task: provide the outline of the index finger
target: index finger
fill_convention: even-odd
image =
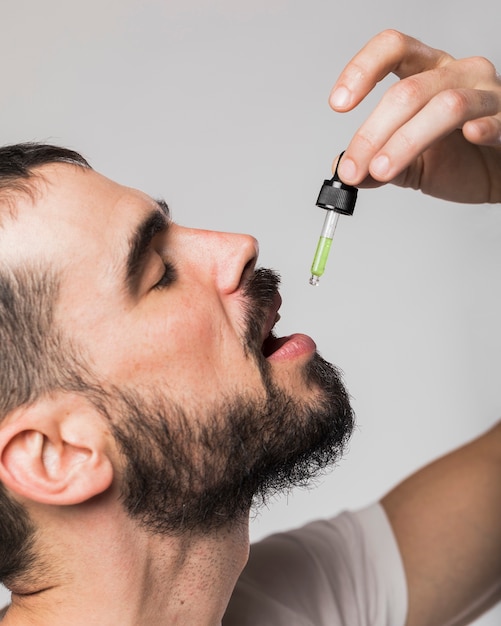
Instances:
[[[354,56],[341,73],[332,90],[328,101],[335,111],[348,111],[358,104],[383,78],[392,73],[399,78],[403,78],[444,65],[454,58],[441,50],[432,48],[414,38],[394,30],[386,30],[374,37]]]

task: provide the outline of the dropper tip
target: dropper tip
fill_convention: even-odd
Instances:
[[[309,280],[309,284],[313,286],[318,286],[320,278],[317,276],[312,274]]]

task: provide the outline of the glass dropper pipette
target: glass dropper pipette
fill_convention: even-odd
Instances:
[[[324,222],[311,268],[311,275],[309,281],[312,286],[317,286],[321,277],[324,273],[326,264],[331,247],[334,234],[340,214],[349,215],[353,214],[357,196],[358,188],[343,184],[338,175],[338,169],[339,163],[344,153],[344,151],[340,156],[332,179],[324,181],[317,200],[316,205],[327,210]]]
[[[339,217],[339,213],[334,210],[327,210],[324,222],[311,268],[311,276],[309,282],[312,286],[317,286],[320,278],[324,273],[327,260],[330,250],[333,238]]]

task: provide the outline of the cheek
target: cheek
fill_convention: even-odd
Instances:
[[[126,376],[128,371],[136,378],[141,374],[154,378],[165,376],[170,380],[176,379],[195,369],[207,369],[214,363],[220,351],[218,339],[219,334],[213,323],[206,319],[202,319],[189,312],[181,319],[174,317],[149,318],[148,322],[135,326],[128,337],[124,337],[116,354],[122,376]]]
[[[177,297],[174,301],[161,298],[153,305],[150,300],[147,307],[137,307],[132,310],[108,311],[105,305],[96,307],[92,316],[88,316],[85,323],[74,324],[79,343],[87,346],[91,364],[99,375],[109,383],[121,386],[155,386],[170,393],[180,401],[187,400],[193,401],[194,397],[217,400],[225,390],[230,393],[258,387],[261,383],[257,366],[246,356],[241,338],[242,330],[231,320],[236,320],[241,312],[237,309],[228,313],[218,300]]]
[[[140,345],[133,360],[133,374],[134,382],[142,381],[147,385],[153,384],[163,389],[179,402],[193,406],[202,401],[204,406],[218,403],[224,395],[250,390],[254,393],[262,385],[259,369],[251,358],[248,358],[244,350],[242,339],[222,310],[216,306],[201,309],[193,307],[191,302],[191,307],[187,305],[182,316],[162,316],[147,326]]]
[[[242,343],[222,311],[213,306],[195,307],[192,301],[169,311],[164,307],[146,313],[139,311],[114,328],[102,338],[99,361],[103,364],[107,378],[116,384],[151,384],[185,390],[197,389],[204,392],[214,388],[232,364],[244,358]]]

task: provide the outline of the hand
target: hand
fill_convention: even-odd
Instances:
[[[352,109],[390,72],[402,79],[389,88],[376,108],[355,134],[345,152],[337,172],[344,183],[364,187],[379,186],[388,182],[404,187],[420,189],[426,194],[458,202],[501,202],[501,79],[491,62],[479,56],[458,60],[443,51],[435,49],[397,31],[387,30],[374,37],[346,66],[333,88],[329,101],[335,111],[344,112]]]

